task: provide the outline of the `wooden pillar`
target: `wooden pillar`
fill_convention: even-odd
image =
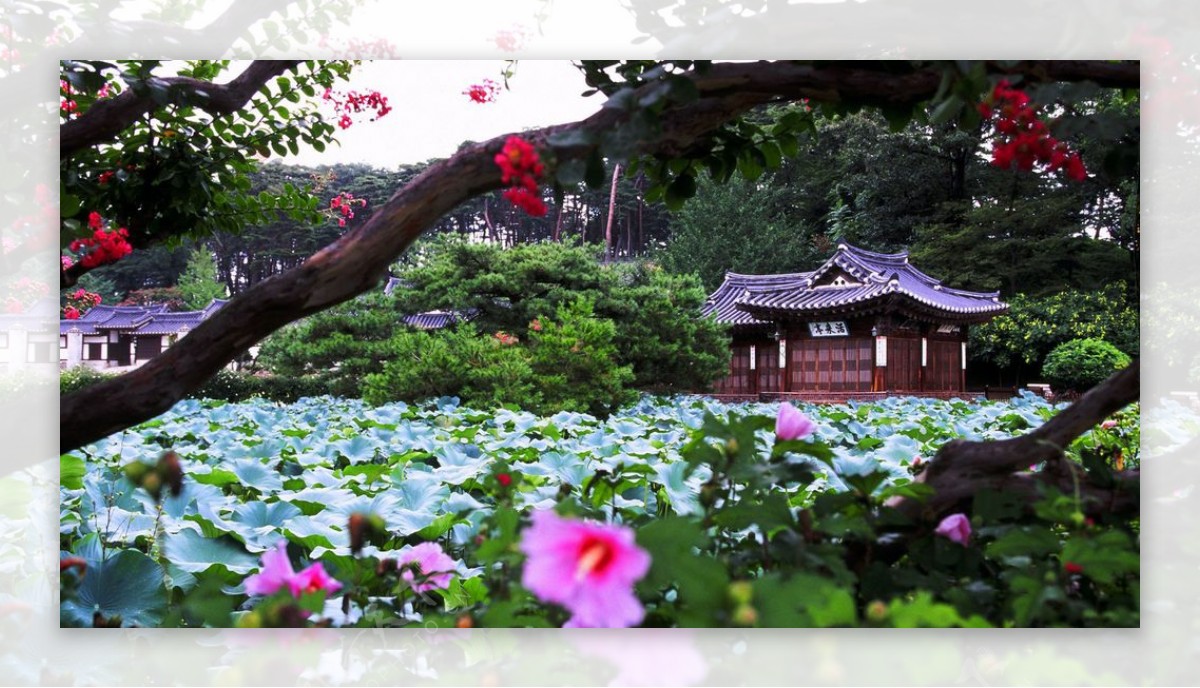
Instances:
[[[779,359],[778,364],[778,369],[781,377],[779,388],[781,392],[791,392],[790,359],[790,354],[787,336],[787,330],[781,327],[779,331],[778,352]]]
[[[961,340],[960,383],[958,391],[965,393],[965,372],[967,364],[967,341],[968,337],[967,330],[967,325],[960,326]]]
[[[758,394],[757,373],[757,345],[750,343],[749,352],[749,393],[754,394]]]
[[[920,367],[918,371],[918,387],[919,391],[924,392],[926,383],[926,374],[928,362],[928,334],[932,326],[923,326],[920,331],[921,357]]]
[[[881,334],[877,328],[873,328],[872,332],[875,344],[873,360],[874,364],[874,371],[872,387],[872,391],[877,392],[887,391],[887,338],[886,334]]]

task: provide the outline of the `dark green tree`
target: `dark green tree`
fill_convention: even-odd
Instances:
[[[595,316],[612,321],[616,328],[615,340],[619,362],[632,366],[635,386],[662,392],[703,390],[725,371],[728,362],[727,339],[716,323],[698,317],[707,294],[695,277],[670,274],[653,264],[603,266],[598,249],[549,243],[523,245],[504,250],[494,246],[453,241],[433,245],[422,264],[400,272],[403,288],[397,290],[397,309],[408,314],[440,309],[468,313],[482,332],[524,331],[534,319],[550,317],[582,296],[594,304]]]

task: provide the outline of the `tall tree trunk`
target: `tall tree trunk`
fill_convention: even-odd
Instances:
[[[555,243],[561,243],[561,230],[564,216],[563,207],[566,201],[565,194],[562,201],[558,205],[555,224],[553,229],[552,240]]]
[[[499,244],[499,239],[495,227],[490,217],[488,201],[487,197],[483,197],[484,204],[483,215],[488,232],[489,237],[493,244]]]
[[[638,201],[637,212],[637,225],[638,229],[637,236],[637,250],[639,254],[645,254],[645,248],[643,220],[644,199],[641,194],[640,189],[637,197]]]
[[[605,263],[612,261],[613,246],[612,241],[612,229],[618,178],[620,171],[620,164],[614,162],[614,167],[610,193],[610,199],[605,233],[606,251]]]

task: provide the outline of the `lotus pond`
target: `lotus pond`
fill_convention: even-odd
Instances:
[[[534,512],[557,509],[564,519],[621,525],[652,560],[633,590],[646,626],[834,626],[1137,625],[1137,533],[1128,524],[1078,523],[1071,495],[1048,495],[1035,517],[1018,513],[999,496],[975,503],[974,534],[965,545],[930,533],[914,539],[908,554],[896,561],[847,566],[847,551],[905,524],[890,523],[885,501],[894,496],[922,497],[913,469],[950,439],[995,440],[1027,432],[1058,410],[1029,394],[1006,403],[894,398],[874,403],[801,407],[817,427],[804,441],[776,441],[774,404],[725,404],[699,397],[649,398],[606,419],[565,412],[543,417],[511,409],[484,411],[460,407],[455,399],[378,406],[329,397],[301,399],[298,403],[186,401],[148,422],[61,458],[60,536],[63,565],[61,623],[65,626],[251,626],[320,625],[559,626],[572,620],[568,610],[533,593],[521,578],[527,549],[523,540]],[[264,554],[280,551],[296,569],[319,564],[339,586],[250,596],[245,581],[265,568]],[[1097,451],[1129,468],[1140,460],[1136,407],[1076,440],[1071,455]],[[423,543],[436,543],[452,563],[434,585],[403,563]],[[166,452],[172,452],[183,479],[162,470]]]

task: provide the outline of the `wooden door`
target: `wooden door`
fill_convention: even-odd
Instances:
[[[928,358],[926,372],[926,390],[948,392],[961,391],[961,379],[962,364],[961,353],[962,343],[957,341],[933,340],[928,340]]]
[[[896,337],[888,337],[888,349],[886,377],[886,386],[888,390],[894,391],[917,392],[921,387],[921,340],[916,338]]]

